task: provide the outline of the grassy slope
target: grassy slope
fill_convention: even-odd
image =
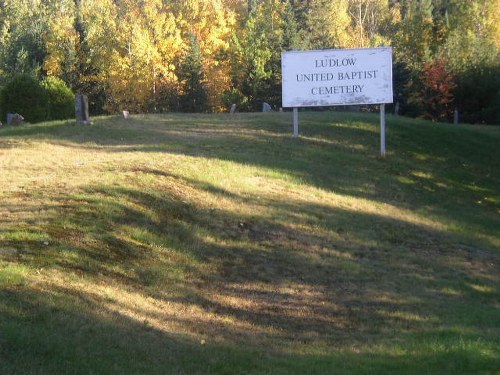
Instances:
[[[301,113],[301,139],[291,139],[291,114],[135,116],[131,119],[99,118],[89,128],[60,122],[0,130],[0,373],[258,373],[289,374],[346,372],[363,373],[455,373],[492,372],[500,368],[500,277],[500,128],[454,126],[388,118],[388,158],[378,158],[378,117],[364,114]]]

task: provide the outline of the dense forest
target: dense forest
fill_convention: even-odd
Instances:
[[[241,110],[258,110],[264,100],[276,108],[281,107],[281,52],[291,50],[392,46],[394,55],[394,99],[401,114],[448,121],[457,108],[463,121],[474,123],[500,123],[500,0],[53,0],[0,0],[0,87],[5,88],[20,75],[29,76],[40,82],[46,82],[48,77],[66,85],[75,93],[89,94],[92,114],[109,113],[125,109],[137,112],[185,111],[190,112],[227,111],[232,102]]]

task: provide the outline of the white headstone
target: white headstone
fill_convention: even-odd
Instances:
[[[267,103],[265,102],[263,103],[263,107],[262,111],[264,112],[268,112],[272,111],[272,107]]]

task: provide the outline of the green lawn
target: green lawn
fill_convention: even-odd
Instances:
[[[0,129],[0,374],[233,374],[432,373],[441,374],[500,373],[500,127],[437,124],[388,116],[387,158],[379,157],[378,115],[336,112],[300,113],[300,139],[292,139],[292,113],[217,115],[138,115],[126,120],[116,117],[95,118],[92,126],[77,126],[72,122],[57,122]]]

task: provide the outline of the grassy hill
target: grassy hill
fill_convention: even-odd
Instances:
[[[145,374],[318,374],[345,373],[492,373],[500,368],[500,127],[455,126],[388,117],[387,158],[380,159],[377,115],[326,112],[301,114],[301,138],[292,139],[291,113],[219,115],[157,115],[97,118],[92,126],[76,126],[67,121],[0,129],[0,374]]]

